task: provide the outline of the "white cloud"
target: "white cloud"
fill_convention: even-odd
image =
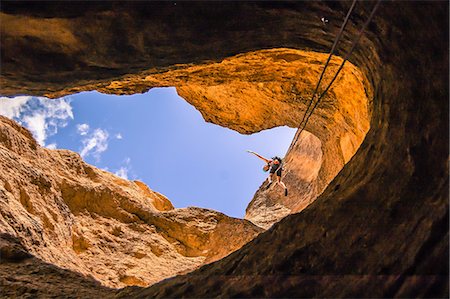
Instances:
[[[82,136],[88,135],[87,134],[89,130],[89,125],[87,124],[77,124],[77,130],[78,134],[80,134]]]
[[[123,139],[123,135],[122,137],[121,133],[119,133],[115,135],[115,138],[121,140],[119,139]]]
[[[42,97],[19,96],[19,97],[12,98],[0,97],[0,114],[13,119],[29,129],[33,134],[39,144],[45,147],[45,142],[48,137],[56,134],[59,128],[67,126],[68,120],[74,118],[69,99],[65,98],[55,99],[49,99]]]
[[[131,160],[128,156],[124,161],[125,165],[121,167],[116,171],[115,170],[114,174],[124,179],[127,179],[128,181],[128,174],[131,169],[130,162]]]
[[[56,149],[57,148],[57,144],[56,143],[53,143],[46,145],[46,148],[51,149]]]
[[[4,97],[0,97],[0,115],[6,116],[7,117],[11,119],[16,118],[20,115],[24,108],[24,107],[28,101],[33,97],[29,96],[17,96],[19,97],[12,98]]]
[[[105,151],[108,147],[108,139],[109,135],[107,131],[98,128],[96,129],[84,139],[82,141],[83,147],[80,152],[80,154],[83,158],[88,156],[92,154],[97,160],[100,158],[100,154]]]
[[[60,126],[66,126],[67,124],[66,120],[69,118],[73,119],[74,118],[71,105],[70,106],[70,101],[68,98],[52,99],[43,98],[39,98],[41,103],[45,108],[47,117],[49,118],[50,123],[56,123],[55,119],[64,120]]]
[[[42,114],[35,113],[30,116],[27,116],[23,117],[22,121],[25,126],[31,131],[37,142],[41,145],[45,145],[45,139],[47,138],[46,129],[47,125],[45,120],[45,116],[46,115]]]
[[[121,167],[119,170],[114,173],[116,175],[124,179],[128,180],[128,173],[129,169],[126,167]]]

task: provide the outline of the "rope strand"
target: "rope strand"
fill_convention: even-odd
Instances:
[[[334,82],[347,61],[354,50],[359,41],[361,37],[374,15],[381,1],[382,0],[378,0],[374,6],[367,20],[364,24],[356,38],[353,40],[351,49],[346,55],[337,72],[324,91],[319,97],[312,109],[306,118],[304,125],[298,129],[296,135],[295,133],[294,139],[290,146],[289,150],[293,148],[298,140],[298,139],[302,132],[305,128],[308,122],[310,117],[314,111],[317,107],[321,100],[328,91]],[[313,99],[314,99],[315,93],[314,93],[312,99],[308,108],[305,112],[304,116],[300,125],[301,126],[305,117],[305,116],[308,111]],[[331,50],[329,58],[331,58],[332,53],[334,49]],[[316,85],[316,89],[314,92],[316,92],[318,86],[320,82]],[[339,41],[341,35],[338,35],[339,39],[335,39]],[[321,76],[321,80],[322,79],[324,71],[323,71]],[[333,46],[338,43],[336,41]],[[326,66],[329,62],[328,60]]]
[[[326,62],[322,71],[319,79],[316,85],[314,90],[310,101],[301,121],[299,125],[299,129],[300,128],[304,121],[308,111],[312,104],[315,96],[317,92],[324,75],[330,61],[337,45],[348,22],[349,18],[350,15],[354,8],[356,4],[357,0],[353,0],[352,4],[348,11],[343,23],[341,26],[340,30],[334,41],[330,52]]]

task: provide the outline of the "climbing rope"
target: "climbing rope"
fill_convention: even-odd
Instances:
[[[337,45],[348,22],[351,13],[356,4],[357,0],[353,0],[352,4],[348,11],[343,23],[341,26],[340,30],[334,41],[330,52],[319,79],[316,85],[306,110],[300,123],[299,128],[300,128],[303,123],[308,112],[314,100],[314,98],[317,92],[324,75],[330,61]]]
[[[307,108],[299,125],[299,130],[302,125],[309,110],[314,100],[314,98],[317,92],[324,75],[337,45],[341,37],[348,22],[350,16],[356,4],[357,0],[353,0],[353,1],[346,15],[338,33],[335,38],[331,49],[328,57],[321,74],[319,79],[316,85],[308,105]],[[291,144],[288,151],[294,147],[303,129],[297,131]],[[284,175],[287,175],[289,172],[287,164],[283,159],[285,172]],[[296,96],[297,99],[297,93]]]
[[[351,49],[347,53],[344,59],[335,75],[328,85],[318,98],[311,111],[309,109],[313,102],[319,86],[336,46],[340,39],[342,35],[344,29],[348,21],[350,15],[355,5],[356,0],[354,0],[348,12],[340,31],[336,37],[328,58],[318,82],[311,98],[311,100],[303,116],[302,120],[291,144],[288,151],[292,149],[295,145],[298,139],[305,127],[314,111],[317,107],[321,100],[330,88],[336,79],[343,67],[345,63],[349,58],[352,53],[356,47],[365,30],[372,19],[381,1],[382,0],[378,0],[374,6],[368,18],[352,43]]]

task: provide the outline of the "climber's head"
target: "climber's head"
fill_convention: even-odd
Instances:
[[[274,157],[272,157],[273,162],[276,164],[280,164],[282,160],[280,157],[276,156]]]

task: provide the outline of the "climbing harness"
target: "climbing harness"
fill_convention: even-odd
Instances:
[[[381,1],[382,0],[377,0],[367,20],[361,29],[356,37],[352,42],[352,45],[350,49],[347,53],[344,59],[336,73],[323,92],[318,96],[317,100],[311,110],[310,112],[309,109],[311,107],[318,90],[320,84],[322,80],[327,67],[335,50],[337,43],[339,42],[345,27],[348,22],[349,17],[356,3],[356,0],[354,0],[349,10],[337,36],[336,37],[329,55],[327,60],[325,64],[318,82],[315,88],[310,101],[301,121],[297,131],[291,144],[288,151],[292,149],[297,142],[299,137],[306,126],[310,117],[313,113],[322,99],[336,79],[343,67],[345,63],[349,58],[359,41],[368,25],[372,19]]]

